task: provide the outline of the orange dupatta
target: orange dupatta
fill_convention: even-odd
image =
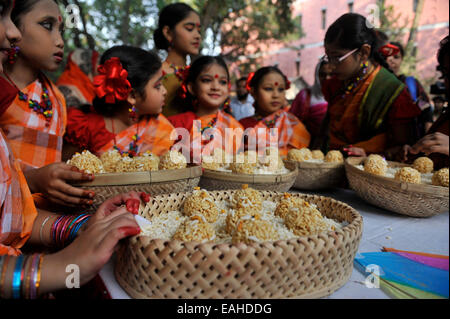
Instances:
[[[379,153],[383,152],[386,146],[386,141],[387,137],[385,133],[378,134],[366,141],[357,142],[359,138],[359,134],[358,119],[361,105],[363,104],[363,100],[373,81],[381,69],[381,67],[379,66],[374,69],[354,92],[350,95],[344,98],[339,99],[331,106],[329,106],[329,113],[330,117],[329,134],[330,138],[329,145],[329,149],[340,149],[345,146],[351,144],[355,147],[363,148],[366,152],[373,153]]]
[[[0,199],[1,203],[0,208],[0,255],[12,255],[16,256],[21,254],[20,249],[30,237],[32,229],[37,213],[31,194],[24,176],[21,171],[19,163],[14,158],[8,144],[2,131],[0,129]]]
[[[273,141],[272,143],[277,142],[279,150],[279,154],[283,156],[288,154],[289,149],[294,148],[298,149],[309,146],[310,140],[310,135],[306,128],[296,116],[288,112],[290,106],[283,108],[259,121],[254,127],[254,131],[247,129],[248,137],[248,149],[257,150],[256,145],[261,146],[261,142],[266,141],[266,145],[263,147],[269,147],[276,136],[268,129],[274,129],[278,130],[278,141]],[[268,123],[272,123],[269,126]]]
[[[61,154],[63,141],[67,120],[65,100],[62,94],[50,80],[43,76],[42,79],[49,92],[49,97],[52,104],[53,115],[49,123],[44,117],[31,109],[26,101],[21,101],[18,95],[7,110],[0,118],[0,126],[3,130],[7,138],[15,158],[19,161],[23,170],[34,168],[39,168],[53,163],[61,161]],[[21,91],[34,100],[40,102],[43,91],[41,81],[37,80]]]
[[[116,146],[123,151],[127,152],[131,143],[133,142],[133,138],[138,131],[139,140],[137,144],[138,148],[137,153],[143,153],[150,150],[154,154],[160,156],[167,152],[175,142],[169,138],[174,128],[164,115],[161,114],[156,117],[150,117],[148,116],[143,118],[137,123],[116,135],[115,139],[103,146],[98,152],[99,156],[105,152],[113,150],[115,145]]]

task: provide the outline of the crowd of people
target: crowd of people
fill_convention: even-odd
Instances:
[[[168,52],[163,62],[155,52],[125,45],[112,46],[102,54],[91,50],[77,49],[68,56],[65,70],[55,84],[44,73],[57,71],[63,61],[64,43],[62,35],[64,21],[55,0],[0,0],[0,166],[0,298],[35,298],[65,288],[66,265],[77,264],[80,268],[81,284],[87,284],[110,258],[119,240],[140,233],[132,203],[149,200],[147,194],[133,192],[116,196],[108,200],[93,214],[81,214],[80,208],[90,206],[96,193],[71,186],[72,182],[89,181],[96,177],[64,163],[75,154],[86,150],[98,155],[115,149],[123,155],[133,156],[148,151],[160,156],[186,140],[173,135],[174,129],[184,129],[191,136],[186,146],[192,151],[210,152],[227,144],[231,153],[261,147],[261,141],[274,142],[270,137],[274,128],[277,133],[277,145],[281,156],[293,148],[340,150],[347,156],[366,156],[373,153],[384,155],[389,160],[410,162],[424,153],[434,161],[436,169],[449,166],[449,117],[445,102],[448,96],[431,100],[418,80],[400,73],[404,51],[400,43],[386,41],[360,14],[345,13],[328,28],[324,40],[325,54],[316,66],[314,84],[300,91],[290,104],[284,96],[291,83],[277,66],[265,66],[236,81],[236,97],[231,94],[231,78],[226,62],[219,56],[201,56],[201,16],[188,5],[181,3],[170,4],[160,11],[158,27],[154,33],[155,48]],[[437,59],[448,92],[449,48],[448,36],[441,41]],[[237,133],[230,137],[225,129],[234,129]],[[194,59],[187,66],[188,56]],[[200,143],[195,137],[201,135]]]

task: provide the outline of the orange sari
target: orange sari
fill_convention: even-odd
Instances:
[[[14,157],[3,133],[0,128],[0,202],[0,255],[12,255],[16,256],[21,254],[20,249],[30,237],[32,229],[37,213],[29,188],[21,170],[18,161],[14,160]]]
[[[7,110],[0,118],[0,126],[3,130],[8,140],[15,158],[21,163],[22,170],[26,170],[32,168],[39,168],[57,162],[61,162],[61,155],[63,140],[63,136],[66,128],[67,118],[65,100],[62,94],[52,82],[45,77],[41,80],[44,81],[49,93],[49,97],[52,104],[53,116],[48,122],[43,115],[36,112],[31,109],[26,101],[21,101],[18,95]],[[21,91],[35,101],[40,102],[42,98],[43,88],[40,80],[37,80]]]
[[[128,153],[130,146],[134,142],[134,137],[138,132],[139,139],[137,143],[138,148],[137,153],[143,153],[150,150],[154,154],[160,156],[169,151],[174,142],[174,141],[169,138],[174,128],[164,115],[161,114],[156,117],[150,117],[148,116],[143,118],[137,123],[131,126],[125,130],[115,135],[115,138],[99,149],[98,154],[99,156],[105,152],[113,150],[115,145],[121,150]]]

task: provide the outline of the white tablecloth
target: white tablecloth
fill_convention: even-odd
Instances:
[[[447,212],[430,218],[422,219],[399,215],[371,205],[362,200],[352,190],[336,189],[320,192],[303,192],[318,195],[327,196],[346,203],[356,209],[363,217],[364,228],[358,252],[380,252],[383,247],[389,247],[401,250],[416,251],[445,255],[449,255],[449,213]],[[381,299],[390,298],[381,289],[373,288],[367,288],[364,283],[366,276],[354,268],[350,279],[345,285],[326,298],[335,299]],[[100,275],[112,299],[126,299],[130,298],[117,282],[113,273],[114,259],[113,257],[107,265],[101,270]]]

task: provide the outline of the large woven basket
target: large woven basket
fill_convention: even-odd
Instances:
[[[376,175],[368,173],[356,167],[364,162],[365,158],[359,158],[351,157],[346,160],[345,165],[346,173],[350,186],[361,198],[374,205],[396,213],[416,217],[430,217],[445,212],[449,210],[449,188],[430,185],[406,183],[390,178]],[[393,162],[388,162],[390,167],[402,167],[409,165]]]
[[[288,163],[285,165],[289,172],[284,174],[239,174],[208,169],[204,169],[199,185],[202,188],[208,190],[218,190],[241,189],[243,184],[248,184],[249,187],[260,190],[266,190],[282,192],[287,192],[293,185],[296,179],[298,171],[296,165],[292,163]]]
[[[298,174],[293,187],[302,190],[318,190],[341,186],[345,180],[345,170],[344,163],[330,163],[326,162],[322,163],[304,162],[285,161],[285,163],[292,163],[298,167]]]
[[[363,223],[362,217],[356,210],[344,203],[325,197],[301,194],[292,194],[317,205],[319,210],[326,216],[341,221],[346,221],[350,224],[339,230],[288,240],[247,244],[222,244],[153,239],[147,236],[135,236],[123,241],[118,251],[114,273],[119,284],[132,298],[202,298],[317,298],[329,295],[347,282],[352,272],[354,259],[362,235]],[[189,193],[154,196],[147,214],[157,215],[161,213],[179,209]],[[215,191],[209,193],[217,200],[227,200],[236,191]],[[265,200],[275,200],[283,193],[263,191],[262,195]]]
[[[141,172],[115,173],[97,174],[92,182],[83,183],[74,185],[83,189],[94,191],[96,194],[93,200],[93,204],[89,209],[95,210],[107,199],[115,195],[131,191],[142,191],[153,195],[165,194],[175,192],[185,192],[192,191],[199,183],[202,172],[201,166],[192,166],[187,168],[174,170],[164,170]]]

